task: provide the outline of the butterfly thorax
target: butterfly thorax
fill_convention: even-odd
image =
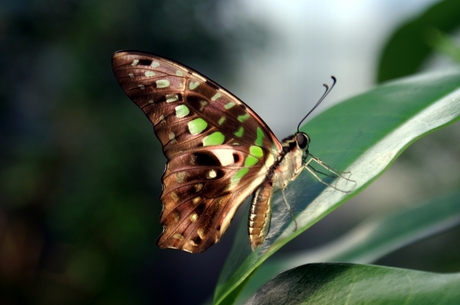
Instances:
[[[308,135],[302,132],[298,132],[282,141],[282,151],[278,154],[278,158],[269,171],[266,179],[256,191],[251,204],[248,222],[248,230],[251,248],[254,249],[261,245],[265,239],[270,224],[271,210],[271,200],[273,192],[277,190],[284,190],[289,183],[300,175],[304,167],[304,162],[308,155],[308,148],[310,141]]]
[[[296,178],[302,172],[304,161],[308,155],[308,147],[310,140],[307,134],[299,132],[289,137],[285,138],[282,142],[283,151],[279,154],[278,162],[273,165],[273,186],[275,190],[280,189],[285,189],[288,183]]]

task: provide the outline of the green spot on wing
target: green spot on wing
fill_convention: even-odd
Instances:
[[[214,101],[221,97],[221,94],[220,93],[216,93],[211,99],[213,101]]]
[[[263,149],[262,151],[261,147],[257,146],[250,146],[250,154],[258,158],[262,158],[263,156]]]
[[[189,83],[189,89],[192,90],[196,89],[200,84],[199,82],[193,82],[193,81]]]
[[[170,83],[169,80],[163,79],[159,80],[157,80],[156,83],[157,88],[165,88],[169,87]]]
[[[248,168],[243,168],[239,170],[238,171],[235,175],[231,177],[231,181],[230,182],[232,187],[239,183],[243,176],[247,174],[249,170]]]
[[[245,165],[246,167],[250,167],[254,165],[258,162],[258,159],[257,158],[250,155],[248,155],[245,160]]]
[[[257,127],[257,137],[255,143],[256,145],[261,146],[263,145],[264,133],[260,127]]]
[[[224,108],[228,110],[229,109],[233,107],[234,105],[235,107],[235,103],[234,102],[230,102],[226,104],[225,103]]]
[[[221,125],[225,122],[226,118],[225,117],[221,117],[218,122],[219,125]]]
[[[247,112],[246,114],[238,116],[238,120],[243,123],[245,121],[249,118],[249,114]]]
[[[196,118],[188,123],[188,128],[190,132],[192,135],[196,135],[200,133],[207,128],[207,122],[201,118]]]
[[[234,135],[241,138],[242,137],[244,132],[244,128],[242,126],[238,129],[239,130],[235,132]]]
[[[190,113],[189,108],[185,105],[180,105],[176,107],[175,106],[176,115],[178,118],[182,118],[186,116]]]
[[[203,138],[203,146],[221,145],[225,140],[225,136],[220,132],[217,131]]]
[[[203,110],[208,104],[209,103],[205,100],[201,100],[200,103],[200,111],[204,111]]]
[[[169,103],[177,101],[179,98],[180,97],[176,94],[166,94],[166,102]]]

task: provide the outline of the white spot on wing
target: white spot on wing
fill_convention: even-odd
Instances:
[[[168,94],[164,97],[166,97],[166,102],[169,103],[177,101],[179,98],[177,94]]]
[[[173,235],[173,238],[179,240],[183,240],[184,238],[184,236],[182,234],[178,233],[177,233]]]
[[[217,150],[213,150],[214,155],[218,158],[222,166],[227,166],[233,164],[234,164],[234,160],[232,151],[228,149],[225,150],[221,149],[223,150],[215,149]]]
[[[202,239],[206,238],[205,237],[204,230],[201,228],[200,227],[197,231],[197,235]]]
[[[213,169],[211,169],[207,174],[207,179],[214,179],[217,175],[216,171]]]
[[[196,222],[198,218],[198,214],[196,213],[192,213],[189,218],[191,222]]]
[[[196,205],[201,202],[202,198],[201,196],[198,196],[194,198],[193,197],[192,202],[195,206]]]

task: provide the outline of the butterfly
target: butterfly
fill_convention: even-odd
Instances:
[[[156,55],[135,51],[117,51],[112,58],[112,69],[117,80],[130,99],[142,110],[153,125],[155,133],[162,145],[164,154],[168,160],[162,178],[163,189],[160,197],[163,207],[160,218],[164,230],[156,242],[159,247],[178,249],[193,253],[203,252],[218,241],[227,229],[236,211],[248,196],[253,194],[248,221],[249,246],[254,250],[263,243],[268,232],[271,214],[271,199],[275,190],[282,190],[306,168],[319,180],[324,183],[309,164],[314,161],[340,177],[334,170],[309,153],[310,137],[305,133],[299,131],[300,123],[295,134],[280,142],[269,127],[250,107],[219,85],[197,72],[183,65]],[[325,85],[327,91],[307,115],[317,106],[328,93],[329,87]]]

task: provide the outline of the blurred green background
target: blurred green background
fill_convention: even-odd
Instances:
[[[232,226],[221,242],[204,253],[197,255],[156,248],[155,241],[161,230],[158,220],[161,209],[159,198],[161,187],[160,180],[165,161],[150,124],[143,114],[125,95],[112,75],[110,60],[114,51],[121,49],[137,49],[162,55],[192,67],[227,87],[256,110],[281,138],[294,129],[299,119],[321,94],[323,84],[333,73],[340,81],[323,107],[373,86],[380,51],[391,32],[402,20],[422,10],[434,1],[422,1],[405,6],[396,1],[369,1],[367,5],[356,3],[345,8],[340,1],[307,1],[281,2],[204,0],[190,1],[168,0],[75,1],[67,0],[36,0],[22,1],[4,0],[0,5],[0,142],[0,304],[199,304],[211,295],[221,267],[229,250],[236,226]],[[320,230],[328,238],[335,234],[324,230],[327,224],[313,231],[316,236],[298,243],[302,246],[317,243],[324,238],[316,233]],[[341,225],[349,215],[342,207],[333,219],[337,232],[350,225]],[[352,222],[362,217],[359,213],[349,217]],[[442,168],[452,166],[436,164]]]
[[[0,271],[0,304],[112,304],[193,303],[202,300],[210,294],[227,250],[195,256],[175,251],[159,251],[154,243],[161,230],[158,219],[162,207],[158,199],[161,188],[160,180],[165,161],[150,124],[140,110],[128,100],[111,72],[111,57],[114,51],[125,48],[150,51],[195,65],[214,73],[234,73],[228,66],[230,52],[245,44],[255,44],[233,37],[257,35],[257,42],[263,35],[257,27],[242,23],[236,28],[225,30],[219,19],[218,1],[8,1],[0,3],[1,35],[1,101]]]

